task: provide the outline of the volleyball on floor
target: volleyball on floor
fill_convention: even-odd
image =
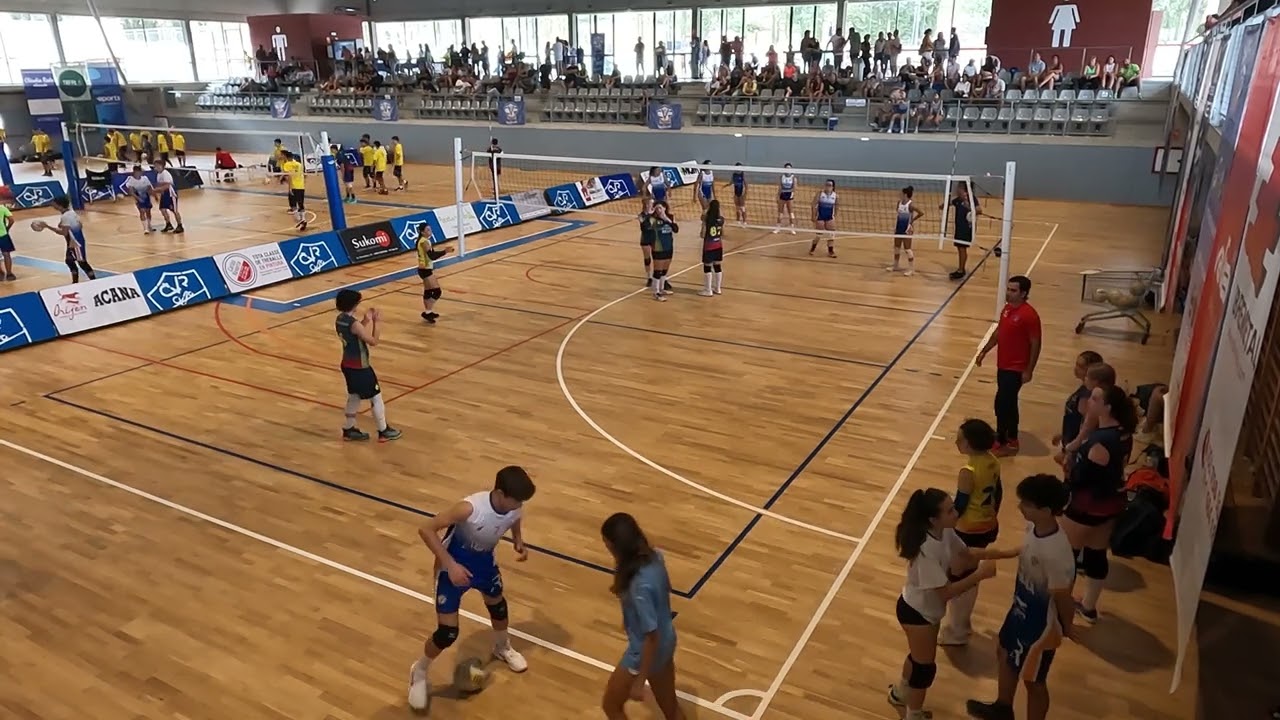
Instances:
[[[483,690],[489,677],[489,673],[484,669],[483,662],[477,658],[469,658],[462,661],[455,667],[454,676],[454,684],[456,689],[463,693],[475,693]]]

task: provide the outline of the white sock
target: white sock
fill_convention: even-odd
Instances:
[[[710,272],[704,272],[704,292],[712,292],[713,286],[713,274]]]
[[[424,655],[415,662],[412,668],[412,678],[414,682],[422,681],[427,679],[428,670],[432,659]]]
[[[895,248],[893,256],[893,267],[895,268],[899,267],[900,263],[900,258],[901,254],[900,250]]]
[[[722,290],[723,271],[715,271],[714,274],[714,289],[717,293]]]
[[[1083,577],[1084,587],[1081,605],[1082,604],[1086,610],[1096,610],[1099,598],[1102,592],[1105,581],[1100,579],[1091,578]]]
[[[505,649],[510,647],[508,631],[504,629],[502,630],[494,629],[494,648]]]
[[[343,429],[350,429],[356,427],[356,420],[360,402],[359,396],[355,394],[349,394],[346,403]]]
[[[372,413],[378,428],[379,432],[385,431],[387,427],[385,404],[380,393],[372,399]]]
[[[909,266],[914,266],[914,253],[912,249],[907,249],[905,252],[907,260]]]
[[[791,227],[795,227],[795,217],[794,213],[790,214],[789,213],[788,220],[789,224]]]

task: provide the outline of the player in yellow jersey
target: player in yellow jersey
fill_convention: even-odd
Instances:
[[[407,189],[408,184],[403,178],[404,152],[403,146],[398,136],[393,136],[391,148],[391,160],[393,168],[393,174],[397,181],[396,191]]]
[[[108,172],[116,172],[120,169],[119,156],[119,148],[115,140],[114,131],[108,133],[104,136],[103,157],[107,162],[108,168]]]
[[[380,141],[375,140],[373,143],[374,154],[373,155],[373,163],[374,185],[378,193],[384,195],[388,193],[385,183],[385,173],[388,163],[388,157],[386,148],[382,145]]]
[[[423,282],[423,301],[424,311],[420,316],[430,324],[434,324],[439,316],[433,309],[435,304],[443,294],[438,280],[434,275],[434,262],[448,253],[448,249],[437,250],[433,248],[431,230],[424,224],[421,228],[419,237],[416,244],[416,250],[418,262],[418,274]]]
[[[366,184],[366,189],[373,188],[375,150],[370,143],[369,137],[367,135],[360,138],[358,150],[361,159],[362,167],[362,175]]]
[[[138,163],[142,163],[142,141],[140,133],[135,130],[128,134],[129,149],[133,154],[134,161]]]
[[[52,177],[53,161],[51,150],[52,144],[52,139],[43,129],[37,128],[33,131],[32,140],[32,148],[34,153],[41,164],[44,177]]]
[[[179,167],[185,166],[186,159],[185,146],[185,136],[180,132],[175,130],[171,132],[171,139],[172,149]]]
[[[169,153],[170,149],[168,135],[162,131],[156,134],[155,141],[155,150],[159,155],[159,159],[167,165],[169,164]]]
[[[296,221],[296,230],[305,231],[307,227],[307,223],[305,207],[305,177],[303,164],[299,160],[298,156],[288,151],[282,151],[280,169],[289,185],[289,205]]]
[[[957,450],[967,458],[958,475],[955,508],[959,515],[955,529],[958,536],[970,549],[985,549],[996,541],[999,529],[998,513],[1002,499],[1002,489],[999,459],[993,453],[996,437],[994,429],[985,421],[978,419],[968,419],[961,424],[956,441]],[[977,586],[949,601],[947,619],[940,633],[938,643],[943,646],[966,645],[972,632],[971,618],[977,595]],[[976,570],[976,563],[962,569],[961,578]]]

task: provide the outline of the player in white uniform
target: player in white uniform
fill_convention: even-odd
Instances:
[[[510,530],[518,561],[526,561],[528,553],[522,534],[522,506],[534,495],[535,487],[525,470],[517,466],[508,466],[498,471],[493,489],[468,496],[419,530],[419,535],[435,557],[437,630],[424,644],[423,655],[412,665],[408,700],[412,709],[421,711],[427,708],[430,691],[428,672],[431,662],[456,641],[459,635],[459,609],[463,595],[472,588],[480,592],[490,616],[495,637],[493,655],[515,672],[527,671],[527,663],[522,655],[511,647],[508,635],[508,608],[494,550]]]
[[[913,200],[914,192],[914,187],[909,185],[901,189],[901,194],[896,210],[894,236],[893,265],[885,270],[892,272],[903,272],[907,277],[914,274],[914,253],[912,245],[914,230],[914,223],[923,216],[923,212],[916,207]],[[907,260],[907,266],[904,272],[900,265],[900,259],[904,252]]]
[[[31,228],[35,231],[51,231],[63,237],[66,245],[65,262],[71,274],[72,282],[77,284],[80,280],[80,270],[84,271],[90,280],[96,279],[96,273],[87,261],[87,249],[81,221],[78,215],[71,207],[69,199],[65,196],[58,196],[51,201],[51,205],[60,215],[58,225],[52,226],[41,220],[36,220],[31,223]]]
[[[160,211],[165,220],[166,224],[161,230],[162,234],[172,232],[179,234],[185,233],[181,214],[178,210],[178,192],[172,174],[167,170],[164,162],[157,160],[153,165],[156,175],[156,181],[154,185],[154,191],[158,201]]]
[[[795,217],[792,205],[797,184],[795,176],[791,171],[792,165],[787,162],[784,166],[784,172],[779,179],[777,207],[778,211],[778,217],[777,224],[773,232],[777,234],[785,223],[789,224],[791,234],[795,235]]]
[[[155,189],[149,178],[144,175],[142,166],[134,164],[131,176],[125,180],[124,185],[126,191],[135,201],[141,223],[145,234],[153,232],[154,228],[152,224],[152,195]]]

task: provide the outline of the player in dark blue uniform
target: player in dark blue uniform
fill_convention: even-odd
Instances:
[[[838,204],[838,199],[835,189],[835,183],[832,179],[824,182],[824,188],[815,197],[813,204],[813,220],[816,231],[808,254],[814,255],[821,237],[825,232],[828,257],[837,258],[834,248],[835,215]]]
[[[654,201],[647,196],[643,201],[643,208],[637,217],[640,231],[640,244],[642,252],[646,282],[646,288],[652,287],[654,280],[652,267],[653,259],[652,255],[656,232],[656,221],[654,217]]]
[[[747,180],[744,172],[740,171],[735,171],[732,176],[731,184],[733,189],[733,193],[737,218],[740,224],[744,226],[747,222],[746,196],[747,190]],[[742,162],[737,162],[735,166],[741,166]]]
[[[714,172],[709,168],[704,168],[699,171],[698,182],[698,201],[705,214],[709,204],[714,198]],[[710,160],[706,160],[703,165],[710,165]]]
[[[654,219],[656,223],[653,250],[654,281],[652,287],[655,300],[666,301],[666,296],[675,293],[666,277],[674,254],[674,238],[679,229],[666,202],[660,202],[655,205]]]
[[[343,440],[365,441],[370,436],[356,428],[356,420],[361,401],[370,401],[373,416],[378,427],[378,441],[383,442],[399,439],[401,432],[387,425],[385,407],[377,377],[370,363],[369,348],[379,342],[380,313],[376,308],[369,308],[360,319],[354,316],[363,297],[357,290],[343,289],[338,292],[335,301],[338,314],[335,320],[335,330],[342,344],[341,369],[346,383],[347,395],[343,433]]]
[[[722,284],[723,235],[725,220],[721,214],[719,200],[711,200],[703,219],[702,234],[703,247],[702,252],[702,262],[704,273],[704,287],[698,294],[705,297],[722,294]]]
[[[949,274],[951,280],[962,280],[967,274],[968,249],[973,243],[974,232],[973,223],[977,216],[984,215],[976,199],[970,197],[968,184],[962,181],[957,184],[954,197],[950,201],[950,206],[954,210],[953,233],[953,243],[957,251],[958,259],[958,269]]]
[[[353,150],[341,148],[338,144],[332,144],[329,149],[336,163],[341,169],[345,191],[344,203],[353,203],[357,202],[354,191],[355,173],[357,165],[356,158]]]

